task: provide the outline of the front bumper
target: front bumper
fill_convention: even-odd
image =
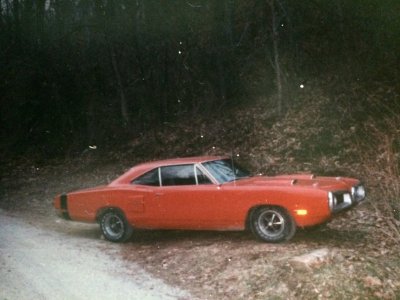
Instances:
[[[364,186],[358,185],[351,188],[351,191],[344,190],[342,191],[333,191],[328,193],[328,197],[329,207],[332,213],[335,214],[340,212],[345,211],[355,206],[364,200],[366,195]]]

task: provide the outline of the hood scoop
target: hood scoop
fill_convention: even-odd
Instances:
[[[304,182],[310,182],[310,180],[306,180],[302,179],[299,181],[299,179],[294,179],[291,181],[291,185],[293,186],[297,184],[302,183],[304,184]],[[311,184],[313,187],[317,187],[319,186],[319,182],[317,181],[316,181]]]
[[[313,174],[297,174],[293,175],[283,175],[277,176],[274,178],[284,179],[301,180],[313,180],[317,178],[317,176]]]

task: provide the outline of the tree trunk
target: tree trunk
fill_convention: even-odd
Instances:
[[[135,29],[136,35],[136,40],[138,48],[141,49],[144,43],[143,42],[143,36],[142,32],[144,28],[145,24],[145,5],[144,1],[140,0],[136,0],[136,7],[135,24],[136,28]]]
[[[233,0],[225,0],[224,15],[224,21],[225,33],[227,41],[227,45],[228,43],[231,48],[234,44],[233,39],[234,41],[233,34],[234,27],[233,24]]]
[[[278,114],[281,115],[282,113],[283,107],[282,84],[282,74],[280,65],[279,46],[279,38],[278,27],[279,25],[277,21],[277,14],[275,6],[275,0],[267,0],[270,7],[271,13],[271,29],[273,48],[273,66],[275,70],[275,76],[277,92],[277,102]]]
[[[221,106],[224,106],[226,103],[226,84],[225,73],[225,69],[222,56],[220,52],[223,50],[218,51],[217,49],[217,55],[216,53],[217,59],[218,78],[219,82],[219,94],[221,101]]]
[[[12,1],[12,6],[14,21],[14,30],[15,42],[17,46],[18,51],[20,50],[21,42],[21,33],[22,35],[21,28],[20,8],[20,5],[19,0],[16,0]]]
[[[130,123],[129,113],[128,111],[127,102],[125,94],[121,76],[116,57],[115,48],[114,50],[114,46],[111,41],[110,44],[110,52],[113,69],[115,74],[119,90],[120,98],[120,103],[121,115],[125,126],[128,126]]]
[[[42,46],[44,42],[45,30],[45,11],[46,1],[44,0],[37,0],[36,19],[36,38],[37,38],[36,42],[38,42],[40,46]]]

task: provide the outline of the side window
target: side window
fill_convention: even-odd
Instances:
[[[196,166],[197,181],[199,185],[204,184],[212,184],[211,180],[198,168]]]
[[[158,170],[158,168],[155,169],[150,171],[141,176],[136,179],[132,181],[132,184],[144,185],[153,186],[160,186]]]
[[[174,166],[162,167],[161,170],[162,186],[185,185],[196,185],[196,180],[194,172],[194,165],[180,165],[178,166]]]

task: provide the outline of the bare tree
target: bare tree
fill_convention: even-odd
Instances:
[[[270,9],[271,17],[271,33],[273,57],[272,60],[272,65],[275,71],[275,81],[277,92],[277,102],[278,114],[281,115],[283,111],[283,96],[282,73],[280,60],[279,43],[279,32],[278,30],[281,22],[280,17],[280,11],[283,5],[277,0],[267,0],[267,3]]]
[[[112,42],[109,44],[111,60],[112,64],[118,86],[120,98],[120,102],[121,114],[123,121],[125,125],[129,125],[130,123],[130,119],[128,109],[127,100],[125,95],[124,86],[122,80],[121,75],[116,56],[116,54],[114,46]]]

